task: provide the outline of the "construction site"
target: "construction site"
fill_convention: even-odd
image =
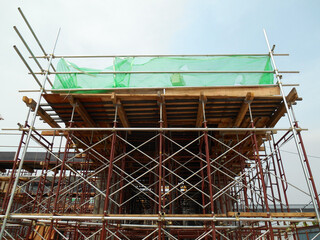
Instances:
[[[270,44],[265,31],[266,52],[262,54],[150,55],[105,55],[91,56],[55,55],[56,39],[52,52],[46,52],[23,12],[19,9],[20,14],[38,45],[41,54],[34,53],[16,27],[13,27],[30,55],[25,58],[17,46],[13,47],[40,88],[29,91],[37,94],[38,98],[31,98],[26,91],[20,104],[25,104],[28,109],[28,116],[19,116],[19,128],[4,130],[20,132],[19,146],[15,153],[0,152],[0,216],[1,226],[0,239],[44,239],[48,240],[67,239],[177,239],[182,240],[199,239],[316,239],[319,234],[312,238],[308,236],[307,229],[319,229],[320,219],[319,211],[320,201],[302,137],[304,129],[299,126],[293,108],[301,100],[294,84],[282,84],[283,74],[294,74],[298,71],[282,71],[277,68],[275,58],[289,56],[284,53],[275,53],[275,46]],[[300,189],[287,181],[283,155],[280,149],[289,142],[294,142],[307,189]],[[291,204],[287,192],[291,187],[310,200],[310,208],[296,211]],[[111,65],[102,70],[76,66],[77,59],[110,59]],[[287,119],[287,127],[278,129],[277,124],[282,117]],[[34,70],[30,67],[29,60],[38,65],[39,70]],[[38,146],[41,150],[36,152],[29,148],[30,144]],[[307,238],[301,238],[302,232]]]

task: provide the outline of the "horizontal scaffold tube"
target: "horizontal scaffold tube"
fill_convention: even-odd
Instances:
[[[235,221],[243,221],[254,222],[258,221],[265,222],[286,221],[295,222],[314,222],[318,220],[315,217],[309,218],[285,217],[213,217],[199,217],[201,216],[196,217],[180,216],[175,217],[169,216],[142,216],[144,215],[139,216],[133,215],[135,216],[126,215],[128,216],[96,216],[98,215],[93,216],[87,215],[83,216],[75,215],[62,215],[58,216],[56,215],[34,214],[13,214],[8,217],[11,219],[30,219],[35,220],[42,219],[57,220],[55,219],[66,220],[77,220],[79,221],[84,220],[107,221],[105,220],[116,221],[132,220],[141,221],[149,220],[152,221],[230,221],[228,222]],[[5,215],[0,215],[1,219],[5,218]]]
[[[259,54],[154,54],[156,55],[149,54],[129,55],[54,55],[53,58],[104,58],[125,57],[204,57],[225,56],[268,56],[271,54],[261,54],[257,53]],[[289,56],[289,54],[285,53],[281,53],[277,54],[273,54],[273,56]],[[43,56],[37,56],[34,58],[50,58],[48,57],[50,56],[47,55]]]
[[[216,131],[247,132],[274,132],[272,133],[279,131],[290,131],[293,129],[289,128],[105,128],[101,127],[103,128],[33,128],[33,130],[40,131]],[[28,128],[4,128],[1,130],[6,131],[27,131],[30,129]],[[301,128],[295,128],[297,132],[298,131],[306,131],[309,129]]]
[[[250,70],[246,70],[242,71],[80,71],[76,71],[56,72],[45,71],[33,73],[38,75],[41,74],[43,75],[48,74],[48,75],[55,74],[173,74],[177,73],[184,74],[207,74],[228,73],[232,74],[233,73],[250,73],[254,74],[259,73],[257,74],[266,73],[271,73],[275,74],[275,71],[259,71]],[[281,74],[286,73],[301,73],[298,71],[279,71],[277,72]]]
[[[164,91],[167,89],[202,89],[205,87],[201,87],[193,86],[195,87],[185,86],[181,86],[177,87],[136,87],[116,88],[77,88],[57,89],[45,89],[46,92],[63,92],[84,91],[117,91],[122,92],[120,91],[137,90],[160,90]],[[246,85],[236,86],[237,89],[238,88],[243,88],[260,87],[258,88],[265,87],[263,88],[272,87],[278,87],[278,85],[272,84],[264,84],[260,85]],[[235,86],[209,86],[204,88],[206,88],[206,89],[227,88],[234,88]],[[22,90],[19,90],[19,92],[38,92],[41,90],[35,89],[26,89]],[[298,84],[283,84],[283,86],[289,87],[298,86],[300,85]]]
[[[66,224],[74,226],[102,226],[102,223],[96,222],[88,222],[66,221],[60,221],[58,220],[54,222],[60,224]],[[156,228],[159,226],[157,225],[135,224],[110,224],[118,227],[127,228],[141,228],[149,229]],[[206,227],[207,226],[193,225],[166,225],[165,228],[168,229],[205,229]],[[219,229],[238,229],[239,227],[240,226],[233,225],[230,225],[226,226],[217,226],[214,228]],[[33,223],[36,225],[50,224],[52,222],[49,220],[40,220],[36,222]],[[293,226],[287,225],[280,225],[275,228],[280,229],[286,229],[291,227]],[[242,226],[243,229],[249,229],[260,228],[260,226]],[[29,223],[32,221],[30,220],[24,220],[21,222],[25,223]],[[15,224],[19,227],[21,225]]]

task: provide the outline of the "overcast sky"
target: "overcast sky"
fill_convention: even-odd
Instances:
[[[273,0],[269,1],[249,0],[210,0],[157,0],[118,0],[114,1],[52,0],[5,1],[0,0],[0,31],[1,35],[0,54],[1,83],[0,92],[0,113],[5,120],[0,121],[0,128],[16,127],[17,122],[23,123],[27,109],[21,100],[22,96],[27,94],[18,93],[18,89],[35,89],[37,85],[31,76],[27,74],[27,70],[13,49],[12,45],[17,45],[25,57],[29,56],[12,28],[15,24],[23,35],[36,55],[41,55],[40,51],[19,14],[17,8],[21,7],[47,52],[51,52],[57,31],[61,26],[61,32],[56,51],[56,55],[135,54],[193,54],[216,53],[268,53],[262,30],[266,28],[271,44],[276,44],[276,53],[290,53],[290,57],[280,57],[276,59],[280,70],[301,70],[299,75],[285,75],[283,83],[299,83],[298,93],[303,99],[295,108],[297,117],[301,126],[310,130],[303,134],[308,154],[320,157],[320,124],[320,82],[318,78],[320,74],[320,17],[319,13],[320,1],[307,1]],[[286,154],[285,164],[288,169],[287,173],[289,180],[305,189],[304,181],[298,160],[294,154]],[[320,158],[311,157],[310,160],[318,187],[320,191]],[[0,135],[0,145],[17,145],[17,138]],[[101,68],[107,66],[106,62],[87,63]],[[288,126],[287,119],[283,118],[279,126]],[[293,145],[287,145],[284,150],[294,151]],[[0,151],[9,149],[1,146]],[[84,62],[76,62],[85,67]],[[33,93],[27,96],[34,97]],[[291,90],[286,88],[287,93]]]

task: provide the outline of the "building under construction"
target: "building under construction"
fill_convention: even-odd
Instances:
[[[14,48],[39,86],[37,100],[26,96],[22,98],[29,110],[24,123],[18,129],[22,134],[16,154],[0,158],[0,168],[2,172],[0,179],[1,227],[0,239],[198,239],[299,239],[298,232],[304,229],[319,227],[319,199],[301,135],[302,130],[298,125],[292,107],[301,99],[293,85],[282,84],[282,74],[296,72],[277,70],[274,58],[285,54],[275,54],[265,34],[268,50],[266,54],[151,55],[127,56],[55,56],[53,50],[49,55],[44,49],[21,10],[18,9],[40,47],[41,55],[35,55],[17,29],[15,29],[31,56],[30,61],[35,61],[40,70],[34,71],[16,46]],[[302,195],[307,195],[313,207],[311,212],[292,210],[287,194],[288,188],[297,188],[287,181],[280,147],[294,140],[308,190],[298,189]],[[71,61],[77,58],[103,58],[112,59],[112,65],[104,69],[94,69],[79,67]],[[285,114],[288,119],[288,128],[277,128],[276,124]],[[41,148],[42,152],[31,152],[29,145],[35,145]],[[48,62],[45,68],[41,62]],[[287,96],[283,91],[289,89]]]

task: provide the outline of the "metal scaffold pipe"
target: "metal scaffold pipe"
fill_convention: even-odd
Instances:
[[[158,54],[152,55],[154,54],[149,54],[129,55],[131,54],[125,55],[55,55],[54,58],[106,58],[125,57],[175,57],[206,57],[235,56],[269,56],[269,54],[251,54],[253,53],[245,54],[240,54],[236,53],[234,54]],[[275,56],[289,56],[289,54],[283,53],[278,53],[280,54],[275,54]],[[36,58],[48,58],[48,57],[45,53],[45,56],[36,56]]]
[[[159,215],[151,216],[132,216],[128,215],[114,216],[105,216],[101,215],[97,216],[65,215],[47,215],[43,214],[39,215],[33,214],[35,215],[29,214],[31,215],[25,214],[11,214],[10,219],[26,219],[39,220],[43,219],[58,220],[75,220],[79,221],[86,220],[103,221],[107,220],[122,221],[130,220],[143,221],[147,220],[154,221],[158,221],[160,217],[160,221],[215,221],[213,222],[220,221],[227,221],[225,222],[234,221],[238,222],[241,221],[245,221],[254,222],[258,221],[265,222],[276,222],[280,221],[299,222],[314,222],[317,218],[280,217],[214,217],[216,216],[210,217],[203,217],[199,216],[197,217],[189,216],[157,216]],[[0,219],[5,219],[5,215],[0,215]]]
[[[28,133],[27,138],[25,142],[25,145],[22,152],[19,165],[13,187],[12,188],[12,192],[9,200],[4,218],[1,229],[0,236],[1,240],[5,231],[7,221],[10,216],[10,212],[14,197],[16,189],[19,179],[21,171],[27,151],[29,143],[31,138],[32,130],[35,124],[38,108],[39,110],[41,100],[45,85],[47,81],[47,75],[48,77],[47,73],[44,77],[42,85],[41,91],[39,95],[37,103],[30,126],[30,130]],[[49,61],[47,69],[49,70],[50,65],[52,60],[53,53],[54,53],[59,36],[60,32],[60,28],[59,30],[54,44],[53,51],[53,52]]]
[[[320,225],[320,221],[319,208],[320,206],[317,206],[314,196],[314,192],[310,183],[310,179],[308,173],[308,171],[304,163],[303,155],[297,134],[297,131],[294,125],[293,120],[286,98],[282,85],[281,79],[273,56],[273,52],[270,46],[266,31],[263,29],[264,34],[267,45],[271,59],[273,65],[275,70],[276,75],[277,83],[279,86],[281,94],[283,98],[283,102],[286,109],[288,119],[296,146],[299,157],[300,162],[303,170],[307,185],[316,214],[319,227]]]
[[[46,92],[65,92],[84,91],[117,91],[122,92],[120,91],[135,90],[156,90],[177,89],[186,89],[190,88],[190,87],[180,86],[178,87],[138,87],[118,88],[78,88],[58,89],[45,89]],[[23,90],[19,90],[19,92],[38,92],[41,90],[31,89],[27,89]],[[265,84],[263,85],[259,85],[259,87],[267,87],[265,88],[279,86],[276,84]],[[243,85],[239,86],[236,87],[240,88],[246,88],[255,87],[258,85]],[[299,86],[299,84],[284,84],[282,85],[286,87]],[[205,88],[209,89],[222,88],[220,87],[222,86],[213,86]],[[231,88],[235,86],[233,86],[223,86],[223,88]],[[194,89],[203,89],[203,87],[192,87]]]
[[[177,73],[184,74],[219,74],[224,73],[228,74],[241,73],[258,74],[269,73],[276,74],[276,72],[274,71],[263,71],[246,70],[242,71],[75,71],[55,72],[46,71],[40,72],[36,72],[34,73],[38,75],[53,74],[173,74]],[[296,74],[300,72],[298,71],[281,71],[277,72],[282,74],[287,73],[294,73]]]
[[[18,10],[20,14],[24,20],[27,26],[35,39],[41,50],[44,55],[43,57],[47,59],[49,61],[51,56],[47,54],[38,38],[35,33],[28,21],[21,9],[22,8],[18,8]],[[50,64],[51,68],[55,71],[55,67],[53,66],[52,61]],[[34,56],[33,56],[30,58],[38,58]],[[52,58],[55,58],[53,54]]]
[[[270,133],[280,131],[289,131],[292,129],[290,128],[211,128],[207,127],[203,128],[151,128],[153,127],[148,128],[130,127],[132,128],[120,127],[115,127],[103,128],[105,127],[98,128],[94,127],[90,128],[86,127],[80,128],[75,127],[71,127],[69,128],[33,128],[34,130],[41,131],[97,131],[179,131],[190,131],[194,132],[203,131],[215,131],[248,132],[268,132]],[[0,130],[9,131],[30,131],[30,128],[4,128]],[[295,128],[297,132],[298,131],[306,131],[309,129],[303,128]]]

